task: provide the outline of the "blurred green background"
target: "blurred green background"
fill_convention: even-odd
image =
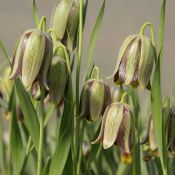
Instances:
[[[118,51],[122,42],[127,35],[135,33],[139,31],[141,25],[148,20],[154,23],[156,35],[158,30],[159,13],[161,2],[160,0],[106,0],[106,7],[103,25],[99,35],[94,54],[95,63],[100,67],[102,76],[105,77],[109,76],[113,72],[115,65]],[[32,14],[32,0],[0,0],[0,37],[3,41],[10,55],[12,55],[15,45],[19,37],[26,29],[33,28],[34,24]],[[175,0],[168,0],[167,2],[166,25],[165,46],[162,70],[162,88],[164,96],[171,95],[175,94],[175,67],[174,69],[175,61],[175,9],[174,11],[175,4]],[[86,65],[88,44],[93,25],[97,15],[100,7],[102,3],[102,0],[89,0],[89,4],[86,23],[84,34],[84,44],[82,68]],[[49,26],[52,10],[56,0],[36,0],[41,15],[45,15],[47,18],[47,25]],[[1,51],[0,53],[0,60],[4,59]]]

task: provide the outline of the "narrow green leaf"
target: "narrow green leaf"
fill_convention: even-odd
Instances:
[[[64,109],[62,118],[61,122],[60,131],[59,135],[60,135],[57,146],[52,159],[49,172],[49,175],[62,175],[68,156],[70,150],[72,131],[73,110],[73,106],[72,89],[72,81],[70,76],[69,79],[67,86],[67,89],[65,94],[65,98]]]
[[[3,137],[3,131],[4,127],[3,129],[3,123],[2,116],[0,116],[0,169],[2,173],[2,175],[5,171],[5,147]],[[1,106],[0,108],[0,112],[2,115]]]
[[[163,0],[162,3],[160,14],[159,30],[158,35],[158,46],[157,53],[159,54],[163,48],[164,37],[165,29],[165,18],[166,4],[166,0]],[[160,60],[161,58],[160,64],[162,60],[162,55],[161,57]]]
[[[160,14],[159,34],[158,35],[158,46],[157,53],[158,57],[156,61],[156,65],[154,74],[152,87],[151,96],[151,103],[153,119],[153,123],[155,131],[156,141],[157,139],[158,148],[160,156],[160,160],[162,168],[163,174],[166,175],[168,174],[168,169],[167,148],[165,134],[164,130],[165,126],[162,113],[162,103],[161,84],[161,64],[162,60],[163,44],[164,40],[165,20],[165,14],[166,4],[166,0],[163,0],[162,3]]]
[[[86,163],[86,167],[85,174],[88,174],[89,165],[94,161],[97,154],[100,148],[100,144],[93,144],[91,147],[90,151],[88,155],[88,158]],[[94,140],[98,137],[101,127],[99,122],[98,126],[99,125],[97,128],[98,128],[95,135]]]
[[[17,120],[16,111],[15,104],[12,111],[11,126],[10,139],[11,151],[12,161],[14,173],[15,175],[19,175],[24,157],[24,153],[22,140],[21,135],[19,128],[19,126]]]
[[[88,61],[87,68],[85,74],[84,81],[87,78],[88,74],[88,72],[90,72],[91,67],[93,63],[93,55],[95,47],[96,40],[102,24],[104,14],[105,6],[105,0],[104,0],[98,16],[95,23],[93,30],[91,34],[90,43],[89,41],[88,56]]]
[[[74,166],[72,158],[72,154],[71,149],[70,149],[66,164],[63,172],[63,175],[73,175],[74,174],[74,170],[73,166]]]
[[[2,41],[1,40],[0,38],[0,47],[6,59],[10,66],[11,64],[11,63],[6,50],[4,46]]]
[[[140,112],[140,108],[138,95],[137,91],[133,90],[132,89],[131,93],[133,106],[135,119],[135,125],[134,136],[133,153],[134,151],[133,155],[132,170],[132,174],[134,175],[141,174],[141,164],[140,147],[140,138],[141,128],[141,124],[140,117],[141,119]]]
[[[86,18],[87,10],[88,4],[88,0],[86,0],[86,2],[84,6],[83,13],[83,27],[84,29]]]
[[[68,124],[59,141],[53,156],[53,158],[51,162],[50,168],[49,175],[61,175],[63,171],[68,155],[70,149],[71,139],[71,132],[70,127],[71,129],[71,121],[69,121],[69,124]]]
[[[48,122],[55,110],[55,105],[51,103],[52,104],[49,104],[46,114],[44,121],[44,128],[46,126]]]
[[[168,174],[167,169],[167,152],[166,141],[164,131],[164,127],[162,111],[162,99],[161,90],[160,73],[160,55],[159,55],[157,64],[156,65],[153,79],[151,95],[151,104],[153,120],[154,129],[159,151],[162,168],[164,175],[166,175]]]
[[[48,157],[43,171],[42,175],[48,175],[49,174],[49,170],[51,161],[51,159],[52,158]]]
[[[18,80],[15,80],[15,84],[17,91],[18,96],[20,105],[24,116],[24,122],[27,127],[28,130],[34,144],[37,150],[38,150],[39,146],[39,123],[37,114],[30,99],[21,82],[20,79],[16,79]]]
[[[33,12],[32,10],[34,21],[36,26],[38,27],[39,23],[39,16],[38,9],[36,3],[36,2],[37,1],[33,0],[33,9],[32,7]]]

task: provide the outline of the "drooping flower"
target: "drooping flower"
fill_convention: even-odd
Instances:
[[[121,150],[123,155],[127,155],[131,154],[132,148],[133,127],[133,118],[132,111],[129,105],[126,104],[121,102],[115,102],[117,103],[113,103],[107,107],[103,116],[102,121],[100,133],[97,139],[93,142],[92,143],[94,144],[102,142],[103,148],[106,149],[107,149],[114,145],[118,145],[119,146]]]
[[[81,93],[80,104],[80,108],[79,110],[80,116],[84,116],[89,120],[96,121],[104,112],[106,107],[110,104],[111,100],[110,88],[109,87],[102,79],[91,79],[87,81],[84,86]]]
[[[76,47],[76,41],[78,29],[79,19],[78,12],[79,14],[79,5],[77,2],[70,0],[61,0],[59,1],[58,1],[53,11],[51,22],[51,24],[50,26],[53,31],[55,31],[56,36],[59,41],[63,41],[61,42],[66,45],[70,52],[71,51]]]
[[[53,57],[51,65],[49,72],[48,81],[49,90],[49,94],[51,99],[54,103],[59,104],[64,94],[64,92],[66,85],[68,77],[68,72],[66,63],[64,59],[57,56]]]
[[[38,29],[32,29],[25,32],[24,33],[19,40],[16,47],[13,58],[12,68],[11,73],[9,79],[13,79],[18,78],[21,74],[21,78],[25,88],[28,90],[30,89],[33,83],[37,79],[40,81],[47,87],[47,77],[49,69],[51,62],[53,49],[52,40],[49,34],[46,33]]]
[[[116,84],[120,84],[124,83],[126,85],[132,85],[130,86],[135,87],[139,86],[143,89],[148,88],[149,90],[150,86],[149,82],[152,71],[153,65],[156,56],[155,53],[155,48],[149,38],[143,35],[129,35],[124,41],[120,49],[117,61],[115,70],[112,76],[114,77],[114,81]]]

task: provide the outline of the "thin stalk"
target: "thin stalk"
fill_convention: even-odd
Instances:
[[[82,37],[83,33],[83,0],[79,0],[79,5],[80,3],[79,10],[79,35],[78,39],[79,37],[78,46],[78,58],[77,63],[76,78],[76,112],[78,111],[79,107],[79,89],[80,73],[81,61],[82,53],[82,49],[83,35]]]
[[[154,31],[154,27],[152,23],[150,22],[145,22],[142,26],[140,32],[138,32],[142,35],[144,35],[145,28],[148,27],[149,27],[151,35],[152,42],[153,46],[157,47],[156,46],[155,37]]]
[[[79,157],[78,159],[77,170],[77,174],[79,175],[80,174],[80,170],[82,157],[82,147],[80,147]],[[84,132],[86,124],[86,120],[84,121],[83,121],[81,129],[80,142],[80,146],[83,144],[83,140]]]
[[[1,141],[0,146],[0,154],[1,152],[0,159],[1,164],[0,167],[2,172],[0,173],[5,174],[5,156],[4,158],[5,152],[4,148],[3,133],[3,123],[2,116],[0,116],[0,143]]]
[[[79,93],[80,71],[81,64],[82,52],[83,33],[83,0],[79,0],[79,27],[78,44],[78,53],[76,75],[76,101],[75,112],[76,116],[78,115],[79,107]],[[74,124],[75,131],[74,134],[75,142],[74,146],[75,158],[75,167],[77,168],[77,172],[78,170],[78,166],[79,154],[79,146],[80,148],[79,142],[80,120],[76,118],[75,117]],[[78,175],[78,171],[77,173]]]
[[[29,155],[32,150],[32,140],[30,136],[27,143],[26,152],[26,153],[23,163],[20,173],[20,175],[23,175],[24,173],[25,168],[29,157]]]
[[[44,111],[44,92],[45,94],[44,90],[44,86],[41,84],[41,94],[40,109],[40,116],[39,120],[40,124],[40,133],[39,144],[38,159],[37,175],[41,175],[42,171],[42,158],[43,148],[43,144],[44,128],[44,114],[45,116]]]

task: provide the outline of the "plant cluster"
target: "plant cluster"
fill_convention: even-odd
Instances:
[[[161,8],[158,41],[155,40],[154,28],[152,22],[144,22],[138,34],[129,35],[123,42],[119,51],[114,73],[106,79],[102,78],[98,66],[94,64],[93,55],[96,39],[102,23],[106,2],[104,0],[91,35],[88,52],[88,61],[83,80],[80,80],[81,68],[83,32],[88,4],[88,0],[59,0],[53,10],[49,30],[46,26],[46,16],[40,18],[35,0],[33,0],[33,14],[36,28],[26,30],[19,39],[14,50],[12,62],[1,40],[0,47],[9,65],[1,76],[0,95],[0,108],[1,112],[0,125],[0,174],[7,175],[26,175],[30,174],[45,175],[54,175],[107,174],[132,175],[148,174],[152,175],[159,174],[168,175],[173,174],[172,166],[174,165],[175,145],[175,114],[172,99],[168,98],[162,105],[161,84],[161,65],[163,48],[165,21],[165,11],[166,1],[164,0]],[[145,139],[142,138],[143,129],[141,125],[142,117],[138,95],[137,88],[150,92],[150,113],[147,117],[148,123]],[[110,78],[114,79],[112,88],[106,81]],[[8,128],[8,140],[3,138],[6,128]],[[144,35],[147,27],[151,37]],[[76,73],[75,82],[71,76]],[[8,127],[4,127],[4,123],[8,123]]]

